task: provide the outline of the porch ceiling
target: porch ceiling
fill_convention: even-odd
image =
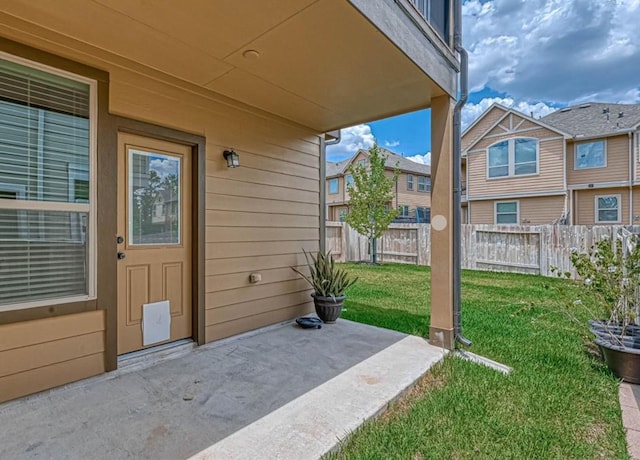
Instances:
[[[263,0],[259,2],[240,2],[236,0],[190,0],[186,3],[169,0],[61,0],[54,2],[35,2],[28,0],[15,0],[3,6],[5,13],[142,64],[181,79],[318,130],[324,131],[427,107],[432,97],[445,94],[428,76],[346,0]]]

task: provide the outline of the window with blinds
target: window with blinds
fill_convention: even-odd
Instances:
[[[94,294],[91,280],[92,252],[90,246],[92,205],[90,173],[91,157],[90,114],[91,83],[0,58],[0,310],[86,298]]]

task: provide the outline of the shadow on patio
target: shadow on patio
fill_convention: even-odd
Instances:
[[[0,405],[0,458],[185,458],[195,455],[199,458],[316,458],[330,449],[349,432],[374,415],[443,357],[443,352],[419,338],[343,320],[318,330],[303,330],[290,322],[197,348],[178,357],[147,366],[132,365],[110,374]]]

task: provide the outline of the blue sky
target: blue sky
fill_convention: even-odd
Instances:
[[[538,118],[560,107],[592,101],[620,103],[640,103],[640,37],[636,24],[640,16],[640,0],[465,0],[463,6],[463,43],[469,54],[470,98],[463,112],[463,128],[467,126],[495,101]],[[327,148],[327,158],[333,162],[349,157],[359,148],[369,148],[375,140],[379,145],[423,163],[430,163],[430,116],[428,110],[363,124],[343,130],[343,143]]]

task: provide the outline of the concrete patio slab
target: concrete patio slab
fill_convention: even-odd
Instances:
[[[443,351],[429,345],[421,338],[341,320],[318,330],[303,330],[289,323],[201,347],[147,367],[136,365],[101,377],[0,405],[0,458],[79,458],[138,458],[171,459],[190,458],[318,458],[366,419],[376,414],[445,355]]]

